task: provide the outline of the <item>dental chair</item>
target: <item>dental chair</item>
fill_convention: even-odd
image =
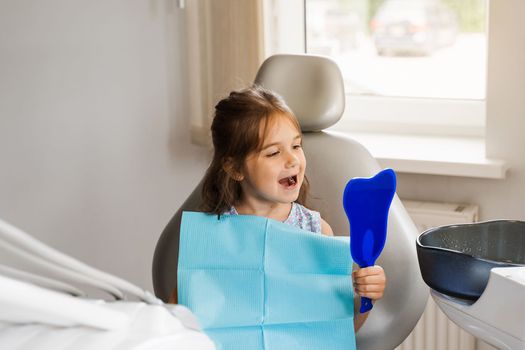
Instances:
[[[307,55],[276,55],[267,59],[259,69],[255,83],[280,94],[298,118],[303,132],[303,145],[307,161],[307,175],[311,185],[311,197],[308,206],[321,212],[322,217],[332,226],[335,235],[349,235],[349,225],[342,206],[342,194],[348,180],[355,177],[371,177],[381,170],[380,165],[363,146],[346,135],[331,131],[323,131],[336,123],[342,116],[345,106],[345,96],[342,75],[336,63],[326,57]],[[424,310],[429,292],[420,275],[414,241],[418,232],[398,197],[395,196],[389,212],[387,241],[384,250],[376,263],[384,268],[388,280],[384,298],[375,304],[367,321],[356,335],[358,349],[375,350],[391,350],[400,344],[412,331]],[[198,211],[201,200],[201,182],[176,213],[162,233],[155,250],[153,262],[153,280],[155,295],[166,302],[177,284],[177,270],[179,247],[179,232],[182,211]]]

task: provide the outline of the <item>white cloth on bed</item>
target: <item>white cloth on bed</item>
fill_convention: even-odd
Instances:
[[[104,350],[153,349],[157,350],[172,349],[213,350],[214,346],[207,336],[198,330],[198,326],[192,313],[187,309],[178,305],[149,305],[145,303],[121,301],[110,302],[77,298],[6,277],[0,276],[0,349],[26,350],[30,349],[47,350],[73,349],[78,350],[91,349]]]

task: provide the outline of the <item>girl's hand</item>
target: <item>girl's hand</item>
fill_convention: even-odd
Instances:
[[[376,265],[370,267],[360,268],[352,272],[352,275],[354,283],[354,288],[357,294],[362,297],[366,297],[374,301],[381,299],[383,297],[386,286],[386,277],[383,268],[380,266]]]

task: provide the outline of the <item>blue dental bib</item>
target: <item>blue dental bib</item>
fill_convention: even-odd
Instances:
[[[309,232],[263,217],[243,215],[224,215],[220,216],[193,212],[184,212],[182,217],[178,271],[178,301],[191,309],[198,318],[205,332],[215,341],[217,348],[222,350],[247,349],[275,350],[340,349],[355,349],[353,314],[352,261],[348,251],[349,244],[348,237],[342,238],[329,237]]]

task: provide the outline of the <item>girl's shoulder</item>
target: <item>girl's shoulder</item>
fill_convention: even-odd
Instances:
[[[309,209],[299,203],[293,202],[289,217],[283,222],[315,233],[321,233],[321,217],[319,212]]]
[[[308,231],[316,233],[322,233],[321,217],[319,212],[309,209],[299,203],[293,202],[291,208],[290,213],[287,219],[282,222]],[[238,213],[234,206],[232,206],[221,215],[238,215]]]
[[[238,213],[234,206],[231,206],[230,208],[222,213],[222,215],[238,215]]]

